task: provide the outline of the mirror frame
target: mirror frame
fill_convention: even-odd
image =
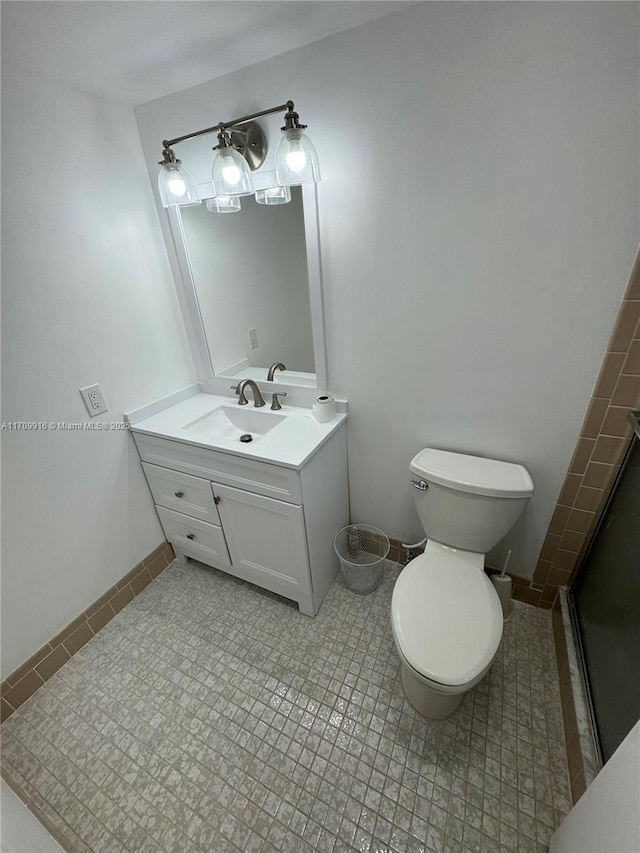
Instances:
[[[305,184],[301,186],[304,223],[308,281],[316,381],[315,386],[289,384],[281,381],[265,382],[265,387],[261,390],[280,389],[308,404],[328,388],[322,281],[317,191],[315,184]],[[184,224],[179,206],[166,208],[179,270],[177,289],[180,308],[184,320],[191,353],[202,390],[225,394],[229,392],[232,379],[215,373],[199,305],[195,280],[189,256]],[[276,185],[275,172],[256,172],[253,176],[256,189]],[[197,185],[201,202],[213,195],[209,183]]]

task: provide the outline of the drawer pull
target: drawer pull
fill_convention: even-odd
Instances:
[[[176,497],[182,499],[184,496],[184,492],[182,491],[177,491],[174,493]]]
[[[186,538],[190,539],[191,540],[195,540],[195,534],[191,533],[187,533],[189,534],[186,534]]]

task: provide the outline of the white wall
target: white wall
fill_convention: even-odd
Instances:
[[[350,400],[349,463],[353,519],[374,523],[400,538],[422,535],[407,484],[409,459],[423,446],[431,445],[519,461],[528,466],[536,486],[535,499],[491,561],[500,562],[507,546],[513,549],[512,571],[531,576],[638,245],[638,198],[637,3],[425,3],[214,81],[136,108],[136,114],[153,182],[162,139],[293,98],[318,150],[324,180],[318,185],[331,391]],[[207,171],[212,141],[205,138],[180,145],[180,158],[198,174]]]
[[[14,77],[6,50],[3,54],[2,122],[3,134],[3,243],[2,272],[3,346],[2,421],[89,421],[78,388],[99,382],[111,409],[96,420],[122,421],[122,413],[193,382],[194,377],[160,233],[131,109],[37,80]],[[3,431],[2,672],[4,678],[164,540],[130,435],[124,432],[7,431]],[[6,27],[2,38],[12,39]]]
[[[550,853],[633,853],[640,849],[640,722],[638,722],[625,739],[551,838]]]
[[[0,835],[0,852],[5,853],[17,853],[17,851],[28,851],[28,853],[62,853],[62,849],[4,781],[0,779],[0,794],[2,821],[2,829]]]
[[[318,148],[323,172],[319,195],[331,391],[350,398],[350,473],[353,518],[380,525],[393,535],[412,538],[421,532],[406,483],[408,460],[426,443],[523,461],[536,482],[536,497],[505,545],[514,549],[512,570],[531,574],[636,250],[638,231],[637,5],[626,3],[424,4],[138,109],[139,127],[154,183],[161,139],[293,97]],[[130,110],[113,103],[12,74],[8,50],[3,50],[3,421],[84,421],[87,417],[76,389],[100,381],[112,410],[100,420],[120,420],[123,412],[188,384],[194,379]],[[119,432],[3,432],[2,678],[29,656],[163,539],[130,438]],[[181,156],[209,163],[211,140],[183,144]]]

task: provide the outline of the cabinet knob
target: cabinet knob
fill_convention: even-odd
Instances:
[[[182,491],[177,491],[174,493],[177,498],[183,498],[184,496],[184,492]]]
[[[221,499],[219,496],[215,496],[214,494],[214,502],[216,505],[220,504]]]
[[[195,540],[195,534],[191,533],[188,533],[185,537],[191,540]]]

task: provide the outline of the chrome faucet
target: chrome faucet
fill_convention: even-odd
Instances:
[[[257,384],[252,379],[242,379],[235,388],[236,394],[239,396],[238,405],[247,405],[249,401],[247,399],[245,395],[245,390],[248,386],[253,390],[254,407],[258,408],[265,406],[265,401]]]
[[[268,371],[267,381],[274,381],[275,371],[278,370],[287,370],[284,364],[280,362],[271,365]]]

